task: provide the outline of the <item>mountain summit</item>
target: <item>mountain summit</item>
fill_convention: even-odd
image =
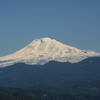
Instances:
[[[98,56],[100,56],[100,53],[97,53],[93,51],[87,51],[78,49],[74,47],[69,46],[65,44],[63,44],[59,42],[54,39],[48,38],[41,38],[39,39],[33,40],[31,43],[22,49],[12,54],[2,57],[0,57],[0,66],[2,67],[11,65],[15,63],[19,63],[20,62],[32,65],[33,64],[44,64],[50,61],[66,62],[75,63],[79,62],[89,57]]]

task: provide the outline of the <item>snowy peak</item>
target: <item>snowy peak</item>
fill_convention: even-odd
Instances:
[[[40,52],[44,50],[48,50],[51,51],[56,48],[57,51],[59,49],[59,50],[64,50],[66,48],[66,49],[74,49],[74,50],[77,49],[78,51],[81,51],[79,49],[66,45],[59,42],[54,39],[51,39],[51,38],[41,38],[41,39],[37,39],[37,40],[32,41],[32,43],[31,43],[27,46],[27,48],[30,48],[31,47],[32,49],[35,48],[35,49],[38,49]],[[57,49],[57,48],[59,48]]]
[[[81,61],[89,57],[98,56],[100,56],[100,53],[97,53],[93,51],[86,51],[78,49],[74,47],[69,46],[61,43],[61,42],[56,41],[55,39],[47,38],[40,38],[42,39],[38,39],[34,40],[28,45],[22,49],[14,53],[7,56],[1,57],[0,58],[0,66],[6,66],[14,64],[14,63],[23,62],[27,64],[44,64],[52,60],[61,62],[65,62],[76,63]]]

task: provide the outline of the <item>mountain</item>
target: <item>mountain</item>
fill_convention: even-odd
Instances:
[[[66,62],[73,63],[77,63],[87,58],[91,57],[100,56],[100,53],[97,53],[93,51],[87,51],[78,49],[74,47],[68,46],[70,45],[63,44],[59,42],[54,39],[48,38],[42,38],[34,40],[31,43],[22,49],[12,54],[2,57],[0,57],[0,67],[3,67],[12,65],[16,63],[23,63],[31,65],[38,64],[36,65],[41,65],[45,64],[50,61]]]
[[[0,86],[4,86],[17,88],[26,88],[35,89],[36,91],[40,90],[51,92],[56,92],[54,93],[60,92],[64,92],[65,94],[65,88],[67,87],[81,83],[82,84],[86,82],[96,81],[100,80],[100,53],[97,53],[93,51],[87,51],[78,49],[74,47],[69,46],[61,43],[53,39],[47,38],[43,38],[35,40],[34,41],[22,49],[14,53],[7,56],[1,57],[0,58]]]

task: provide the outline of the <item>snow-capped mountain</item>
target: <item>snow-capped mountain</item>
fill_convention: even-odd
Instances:
[[[3,67],[11,65],[15,63],[19,63],[20,62],[32,65],[33,64],[44,64],[50,61],[66,62],[75,63],[79,62],[89,57],[100,56],[100,53],[97,53],[93,51],[87,51],[78,49],[74,47],[69,46],[65,44],[63,44],[59,42],[54,39],[46,38],[40,38],[42,39],[38,39],[34,40],[28,45],[22,49],[12,54],[2,57],[0,57],[0,67]]]

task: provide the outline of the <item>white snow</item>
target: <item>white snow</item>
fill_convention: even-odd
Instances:
[[[65,62],[76,63],[81,61],[89,57],[98,56],[100,56],[100,53],[97,53],[93,51],[87,51],[78,49],[74,47],[69,46],[65,44],[63,44],[59,42],[54,39],[48,38],[40,38],[42,39],[37,39],[33,41],[28,45],[22,49],[12,54],[2,57],[0,57],[0,67],[3,67],[11,65],[15,63],[21,62],[25,62],[24,63],[32,65],[33,64],[44,64],[50,61],[55,60],[53,61]]]

